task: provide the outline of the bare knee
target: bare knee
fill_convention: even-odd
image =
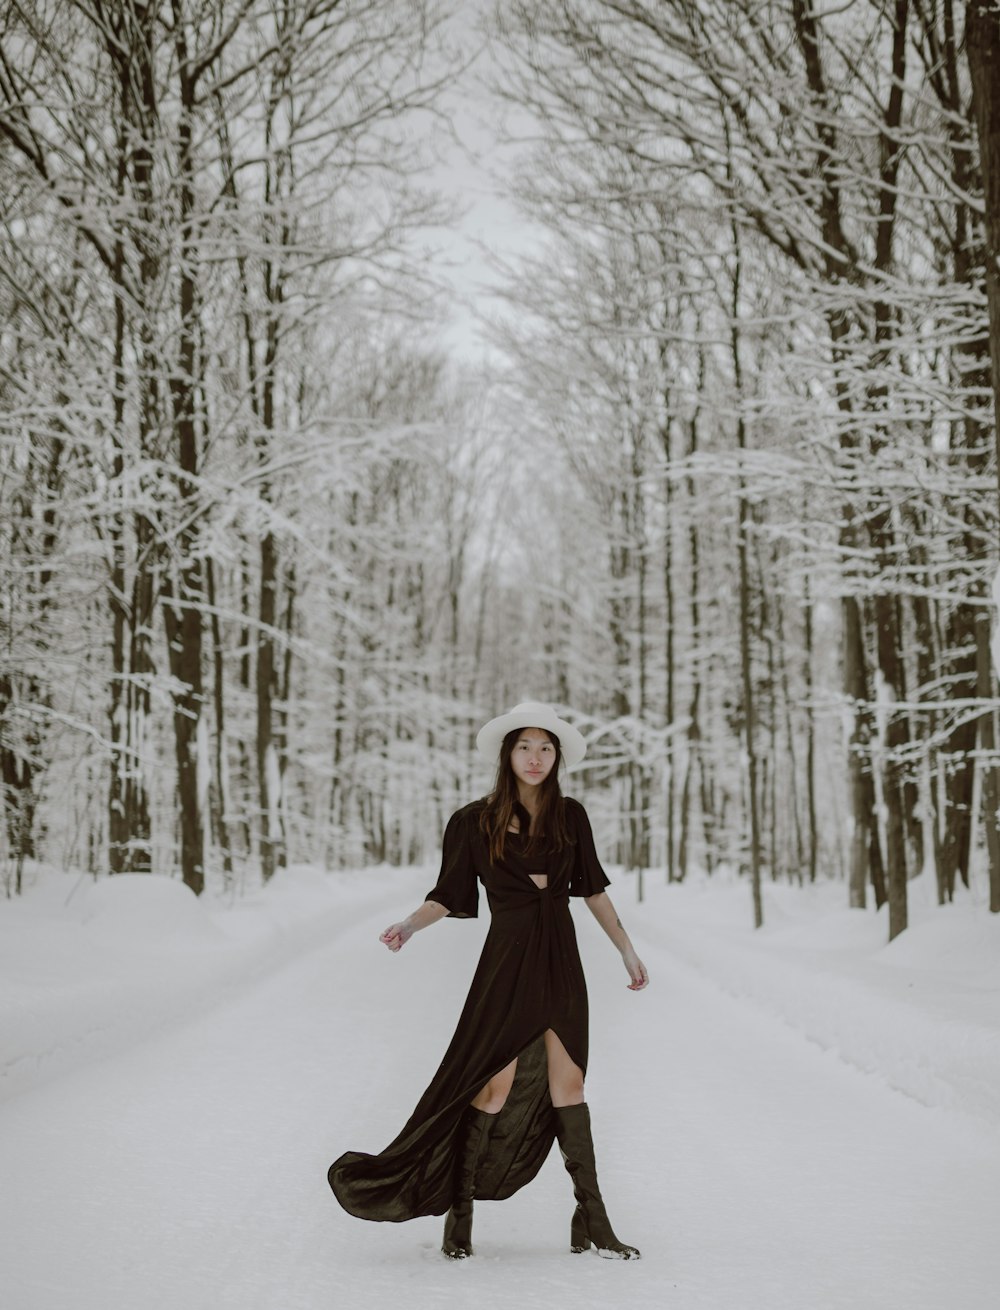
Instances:
[[[554,1107],[562,1107],[584,1103],[584,1074],[579,1066],[573,1061],[555,1032],[548,1030],[545,1035],[550,1097]]]
[[[550,1095],[553,1106],[560,1107],[581,1104],[585,1101],[584,1083],[582,1075],[577,1070],[575,1075],[562,1075],[555,1077],[550,1074],[549,1083]]]
[[[503,1108],[512,1086],[516,1070],[516,1060],[490,1079],[487,1083],[473,1099],[471,1103],[473,1107],[483,1112],[493,1114],[498,1113]]]
[[[489,1114],[499,1113],[506,1101],[509,1089],[498,1091],[492,1088],[492,1084],[487,1084],[473,1099],[471,1103],[474,1108]]]

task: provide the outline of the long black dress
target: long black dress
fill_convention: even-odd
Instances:
[[[477,1199],[504,1199],[535,1177],[553,1144],[555,1124],[548,1088],[543,1033],[553,1028],[576,1064],[586,1073],[588,1050],[588,1009],[586,988],[568,897],[601,893],[609,882],[597,857],[589,821],[582,804],[565,798],[569,844],[561,850],[527,858],[522,835],[508,833],[503,861],[493,866],[478,823],[484,801],[476,801],[453,814],[446,828],[439,881],[426,898],[444,906],[454,918],[476,917],[478,910],[478,880],[485,888],[492,918],[490,928],[457,1028],[437,1072],[399,1135],[378,1156],[348,1151],[331,1165],[327,1176],[337,1200],[350,1213],[366,1219],[397,1222],[424,1215],[442,1214],[451,1206],[458,1133],[466,1107],[487,1081],[518,1057],[515,1080],[476,1172]],[[548,874],[547,886],[540,890],[529,874]]]

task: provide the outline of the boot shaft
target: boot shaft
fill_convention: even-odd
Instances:
[[[611,1258],[640,1258],[638,1249],[621,1242],[615,1235],[608,1218],[598,1182],[589,1108],[584,1104],[555,1108],[557,1138],[566,1169],[571,1178],[577,1203],[571,1226],[571,1250],[577,1252],[589,1249],[592,1242],[601,1255]]]
[[[459,1133],[456,1155],[455,1181],[452,1206],[446,1217],[442,1247],[444,1254],[454,1259],[472,1256],[472,1226],[476,1171],[497,1117],[470,1106],[466,1111]]]

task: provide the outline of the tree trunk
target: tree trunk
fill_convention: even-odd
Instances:
[[[853,823],[849,880],[849,903],[852,908],[865,908],[869,866],[869,850],[874,818],[873,799],[870,795],[870,780],[865,777],[868,759],[870,722],[861,613],[858,599],[846,595],[842,602],[844,684],[853,718],[853,724],[847,754],[850,806]]]
[[[759,929],[763,924],[761,876],[761,840],[758,786],[758,763],[756,751],[756,715],[753,685],[752,650],[752,613],[749,568],[749,532],[752,521],[752,508],[745,493],[745,475],[741,466],[738,489],[738,542],[740,655],[747,771],[747,806],[750,830],[750,868],[754,926]],[[741,275],[742,271],[739,231],[734,222],[731,226],[734,252],[730,308],[730,349],[735,393],[738,403],[743,400],[743,379],[740,346]],[[737,420],[737,445],[742,457],[747,449],[747,436],[745,419],[740,405]]]
[[[176,540],[179,557],[176,588],[171,578],[165,584],[164,617],[171,671],[173,676],[174,727],[181,842],[182,880],[199,896],[205,887],[205,813],[209,778],[202,664],[202,607],[204,599],[201,555],[197,547],[198,493],[196,480],[199,470],[196,415],[198,318],[196,252],[192,227],[195,163],[192,146],[195,87],[189,64],[184,17],[175,1],[174,9],[177,73],[180,85],[180,114],[178,128],[178,172],[180,207],[180,266],[178,276],[178,359],[169,381],[177,455],[182,524]]]
[[[229,803],[229,786],[225,702],[225,689],[224,652],[215,583],[215,571],[212,559],[208,558],[205,564],[205,576],[207,596],[209,606],[212,641],[213,703],[215,720],[214,753],[215,804],[213,808],[214,830],[222,855],[225,880],[228,886],[233,874],[232,852],[228,825]]]
[[[818,858],[818,838],[816,796],[816,773],[815,766],[816,748],[815,711],[813,703],[813,613],[811,592],[808,573],[806,573],[804,583],[803,610],[804,640],[803,665],[803,680],[806,710],[806,775],[809,845],[809,882],[814,883],[816,879]]]
[[[673,483],[671,473],[671,421],[669,415],[670,400],[667,396],[668,415],[663,426],[662,437],[665,472],[664,484],[663,577],[664,620],[666,632],[664,704],[664,719],[668,735],[664,763],[664,791],[666,810],[665,835],[665,865],[668,882],[675,880],[675,859],[678,855],[676,829],[677,825],[676,778],[677,740],[673,732],[675,712],[674,631],[675,600],[674,595],[672,526],[673,522]],[[690,755],[685,770],[685,810],[690,802]],[[682,820],[686,836],[688,820],[686,816]],[[697,582],[692,576],[691,585],[693,590]],[[696,560],[691,562],[692,573],[696,567]]]
[[[792,829],[790,840],[794,843],[790,863],[794,868],[794,876],[801,884],[804,880],[805,851],[800,810],[799,791],[799,772],[788,665],[786,654],[787,648],[784,629],[782,596],[778,594],[775,600],[777,648],[777,656],[780,666],[780,682],[784,731],[784,756],[787,766],[788,783],[787,806],[790,813]]]
[[[907,736],[905,717],[895,707],[896,690],[900,683],[900,663],[896,643],[893,597],[882,592],[875,599],[876,621],[880,671],[883,677],[884,694],[892,695],[893,702],[886,706],[886,722],[882,776],[883,798],[886,814],[886,847],[888,862],[889,940],[893,939],[907,927],[907,897],[906,838],[903,810],[902,764],[898,753]]]
[[[283,622],[284,648],[278,690],[279,703],[277,745],[280,793],[282,800],[282,827],[283,839],[279,855],[279,867],[288,867],[288,835],[286,829],[287,772],[289,740],[290,708],[292,689],[293,644],[292,639],[295,622],[296,586],[296,571],[293,563],[286,571],[284,594],[285,601]]]
[[[984,200],[984,257],[989,323],[989,354],[994,406],[993,439],[995,472],[1000,481],[1000,9],[995,0],[969,0],[966,9],[965,45],[972,84],[972,102],[978,136],[980,168]],[[991,910],[1000,912],[1000,841],[997,836],[998,806],[1000,791],[996,766],[990,762],[988,753],[994,747],[992,710],[985,713],[980,722],[980,740],[985,753],[983,794],[989,864]],[[982,615],[976,620],[977,688],[980,697],[992,699],[994,685],[990,670],[988,621]]]
[[[990,326],[990,354],[994,404],[994,428],[997,476],[1000,480],[1000,12],[996,0],[968,0],[966,11],[966,49],[972,84],[972,99],[979,140],[979,150],[985,209],[985,256],[986,284]]]
[[[148,318],[148,306],[155,303],[159,260],[153,236],[152,154],[156,119],[156,102],[152,70],[154,55],[154,15],[134,4],[123,8],[121,41],[105,30],[108,51],[116,68],[119,122],[116,188],[123,218],[117,223],[111,272],[114,298],[114,439],[113,475],[118,494],[122,496],[130,442],[127,428],[126,399],[135,365],[129,361],[129,313],[135,315],[131,325],[139,341],[139,365],[136,378],[137,455],[141,461],[149,453],[157,424],[156,353]],[[112,662],[109,705],[110,773],[108,792],[108,859],[110,872],[149,871],[152,867],[150,808],[144,773],[145,738],[151,709],[149,687],[155,669],[151,651],[153,608],[152,570],[155,566],[156,548],[149,523],[141,511],[135,514],[132,540],[125,509],[111,519],[109,531],[111,552],[109,601],[112,617]],[[133,250],[138,268],[138,294],[130,272],[127,243]],[[128,562],[130,545],[135,551],[135,569],[130,585]],[[131,214],[130,197],[137,211]]]
[[[747,800],[750,831],[750,861],[754,925],[757,929],[763,925],[761,878],[761,845],[757,777],[758,768],[755,739],[755,711],[752,678],[750,587],[746,536],[751,518],[741,479],[739,506],[739,530],[738,553],[740,600],[740,647],[747,764]],[[745,448],[745,426],[741,418],[739,422],[741,448]]]
[[[978,696],[989,704],[979,720],[979,737],[982,765],[982,803],[989,867],[990,911],[1000,913],[1000,770],[997,766],[994,701],[995,697],[995,681],[990,652],[990,621],[984,613],[977,617],[977,652]]]
[[[702,751],[701,714],[702,674],[700,661],[691,660],[691,694],[688,711],[687,754],[681,808],[681,830],[678,854],[678,879],[683,880],[688,874],[691,824],[691,794],[694,769],[699,768],[702,783],[699,798],[705,836],[705,862],[708,873],[712,870],[713,856],[708,828],[712,820],[705,807],[704,759]],[[688,472],[686,479],[687,499],[692,508],[688,521],[689,579],[689,635],[691,651],[697,652],[701,649],[700,542],[697,516],[693,511],[695,484],[693,473]],[[699,450],[699,413],[696,409],[690,420],[688,450],[689,470]],[[698,356],[699,361],[696,394],[701,394],[705,378],[705,350],[701,349]]]
[[[275,673],[274,650],[274,634],[276,618],[277,557],[274,537],[270,530],[265,530],[260,545],[260,581],[257,636],[256,687],[257,721],[256,754],[260,815],[258,835],[262,877],[267,883],[279,865],[282,842],[280,827],[280,778],[273,727],[273,697]]]

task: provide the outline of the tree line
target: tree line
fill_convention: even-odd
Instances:
[[[16,883],[24,860],[47,849],[88,866],[119,872],[178,866],[194,891],[202,890],[209,849],[231,876],[235,858],[252,850],[266,880],[284,859],[299,812],[285,776],[309,687],[295,674],[319,660],[336,693],[377,606],[371,503],[396,482],[412,496],[405,469],[425,466],[466,402],[445,385],[443,362],[415,341],[435,292],[419,262],[412,235],[446,216],[421,181],[440,96],[457,66],[442,4],[385,0],[157,0],[153,2],[5,4],[0,42],[0,165],[4,194],[0,257],[3,613],[0,617],[0,743],[6,852]],[[346,733],[364,734],[341,706],[321,774],[333,789]],[[323,798],[335,825],[343,801]],[[410,528],[403,513],[392,537]]]
[[[652,836],[671,876],[684,877],[696,833],[701,859],[736,858],[750,873],[759,924],[761,875],[815,878],[818,863],[843,865],[852,905],[888,902],[890,937],[906,927],[908,878],[933,866],[941,902],[951,899],[981,849],[989,869],[991,908],[1000,911],[1000,838],[995,676],[989,664],[990,584],[997,563],[998,229],[1000,19],[995,4],[899,0],[824,7],[805,0],[559,0],[543,7],[515,0],[498,5],[495,37],[504,64],[497,91],[532,116],[519,198],[549,235],[544,251],[514,282],[501,335],[513,361],[508,383],[540,428],[554,435],[601,520],[617,720],[632,723],[619,802],[634,819],[624,857],[643,866]]]
[[[8,887],[33,856],[111,872],[176,867],[197,892],[216,868],[227,885],[302,858],[340,865],[421,858],[452,808],[487,783],[471,751],[471,724],[530,694],[575,708],[592,745],[582,773],[606,854],[644,876],[728,865],[748,873],[759,923],[761,878],[844,876],[852,905],[888,902],[891,936],[905,928],[907,880],[931,866],[945,902],[981,860],[1000,910],[1000,808],[989,586],[998,552],[1000,18],[990,1],[870,0],[839,8],[792,0],[498,0],[490,25],[493,94],[529,123],[514,190],[545,247],[508,270],[493,333],[502,366],[488,379],[428,344],[441,303],[419,243],[448,218],[422,171],[463,57],[450,43],[446,6],[385,0],[157,0],[153,4],[53,1],[5,7],[0,40],[0,542],[0,749]]]

